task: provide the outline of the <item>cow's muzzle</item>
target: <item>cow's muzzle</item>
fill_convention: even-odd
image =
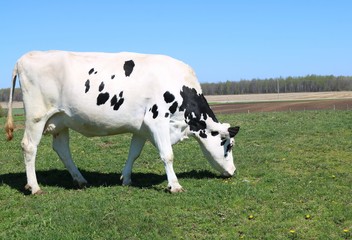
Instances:
[[[222,173],[222,176],[228,178],[228,177],[232,177],[234,175],[235,171],[235,170],[231,171],[226,171]]]

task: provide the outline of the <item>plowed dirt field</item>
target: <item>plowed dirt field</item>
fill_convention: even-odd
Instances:
[[[211,103],[211,107],[215,113],[231,113],[254,112],[264,112],[287,111],[323,110],[352,110],[352,92],[323,92],[319,93],[298,93],[276,94],[258,94],[236,95],[220,95],[206,96],[207,100]]]

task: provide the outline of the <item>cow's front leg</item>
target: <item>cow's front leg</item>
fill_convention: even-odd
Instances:
[[[164,164],[168,182],[168,189],[171,193],[180,192],[184,191],[182,187],[179,183],[176,175],[173,168],[173,161],[174,157],[170,139],[168,132],[166,132],[166,134],[160,136],[155,139],[154,138],[155,144],[156,146],[159,151],[161,159],[162,160]]]
[[[163,161],[165,167],[168,183],[168,190],[172,193],[178,192],[182,192],[183,190],[182,186],[179,183],[173,168],[173,153],[170,135],[169,121],[166,119],[155,119],[154,120],[155,116],[147,115],[145,122],[149,129],[151,137],[151,141],[158,150],[162,161]]]
[[[169,154],[160,153],[161,158],[164,163],[165,168],[168,181],[168,191],[172,192],[170,193],[182,192],[184,191],[182,187],[179,183],[176,175],[173,168],[173,153],[171,148],[171,152],[167,153]]]

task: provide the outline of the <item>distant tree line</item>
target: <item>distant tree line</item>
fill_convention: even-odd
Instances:
[[[3,102],[7,102],[9,98],[10,93],[10,89],[8,88],[4,89],[0,89],[0,101]],[[13,101],[22,101],[22,93],[21,89],[17,88],[16,88],[14,92]]]
[[[240,94],[248,94],[271,93],[277,93],[278,91],[281,93],[304,92],[313,92],[336,91],[352,91],[352,76],[335,76],[331,75],[327,76],[312,75],[308,75],[304,77],[271,78],[269,79],[258,79],[235,81],[230,81],[215,83],[203,83],[201,84],[204,95],[217,95]]]
[[[267,79],[258,79],[234,81],[230,81],[215,83],[203,83],[201,84],[204,95],[228,95],[232,94],[277,93],[279,89],[279,93],[306,92],[340,91],[352,91],[352,76],[335,76],[331,75],[327,76],[312,75],[308,75],[304,77],[271,78]],[[0,101],[8,101],[10,92],[9,88],[5,89],[0,89]],[[20,89],[16,88],[14,93],[13,100],[16,101],[22,101],[22,93]]]

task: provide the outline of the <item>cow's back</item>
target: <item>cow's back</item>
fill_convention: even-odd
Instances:
[[[126,131],[132,131],[140,129],[146,114],[151,111],[154,117],[157,113],[163,116],[178,115],[176,111],[170,111],[171,99],[165,99],[166,93],[174,97],[173,102],[182,103],[180,92],[184,85],[196,89],[198,93],[201,93],[200,87],[193,71],[188,65],[169,57],[161,55],[151,55],[132,53],[81,53],[57,51],[49,51],[47,52],[31,52],[23,56],[18,62],[18,68],[24,97],[25,105],[31,112],[36,111],[43,115],[43,111],[52,112],[59,112],[66,125],[86,135],[90,135],[89,131],[96,131],[97,127],[102,132],[97,135],[113,134]],[[35,98],[36,104],[32,104]]]

